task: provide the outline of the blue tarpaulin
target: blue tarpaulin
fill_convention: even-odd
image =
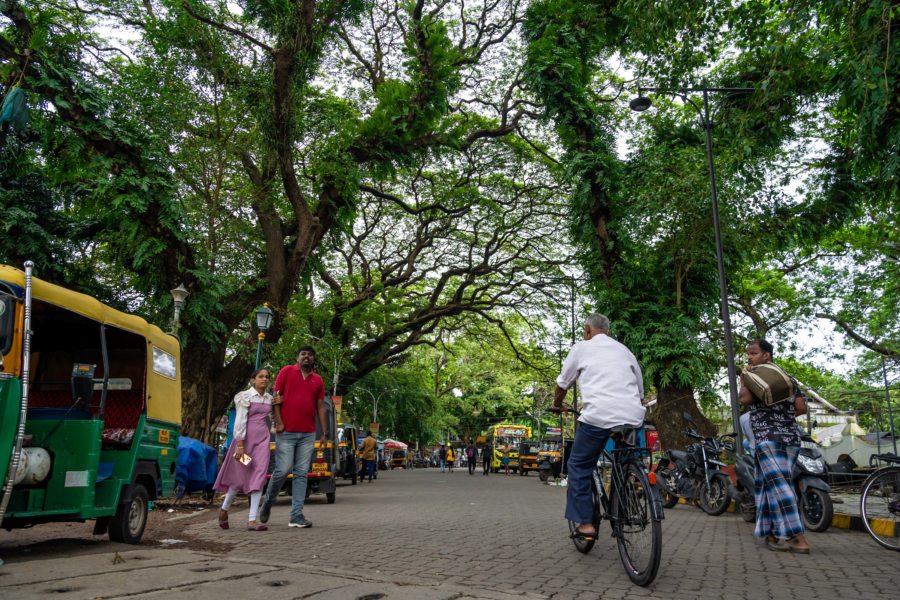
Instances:
[[[195,439],[182,435],[179,440],[178,451],[178,457],[175,476],[176,496],[180,498],[186,493],[205,491],[211,491],[217,475],[217,459],[215,449]]]

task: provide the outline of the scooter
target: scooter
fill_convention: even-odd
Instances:
[[[682,498],[699,501],[700,508],[709,515],[717,516],[725,512],[731,500],[731,485],[729,477],[720,470],[726,464],[718,459],[724,448],[723,436],[719,438],[704,437],[689,427],[683,432],[686,436],[698,440],[688,447],[687,451],[668,450],[660,460],[656,471],[664,508],[672,508]],[[689,413],[684,413],[684,419],[692,425],[693,421]]]
[[[797,500],[801,519],[806,529],[815,532],[825,532],[831,525],[833,514],[833,503],[830,497],[830,487],[825,480],[827,473],[825,460],[816,443],[807,433],[801,437],[801,447],[792,471],[792,482]],[[739,504],[742,517],[749,522],[755,521],[756,514],[755,497],[755,470],[753,458],[749,453],[734,454],[737,483],[735,490],[735,497]],[[733,451],[733,444],[728,448]]]

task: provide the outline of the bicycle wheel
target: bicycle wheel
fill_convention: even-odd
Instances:
[[[866,529],[876,542],[885,548],[896,551],[900,551],[900,467],[887,467],[873,473],[863,484],[860,505],[862,520]]]
[[[599,535],[599,526],[601,521],[600,512],[600,498],[599,491],[596,484],[596,479],[592,477],[591,482],[593,509],[593,524],[597,534],[592,538],[572,537],[573,543],[578,551],[585,554],[589,553],[595,544],[597,535]],[[570,520],[568,522],[570,536],[574,536],[578,524]]]
[[[642,464],[635,462],[630,462],[624,465],[624,481],[622,487],[612,492],[611,510],[614,530],[619,554],[628,576],[637,585],[646,586],[654,580],[660,564],[662,542],[660,521],[654,517],[652,511],[653,493]]]

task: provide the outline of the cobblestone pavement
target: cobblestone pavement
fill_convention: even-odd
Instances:
[[[245,511],[232,511],[232,529],[222,532],[213,521],[189,526],[190,534],[212,541],[235,543],[229,558],[238,556],[260,561],[304,563],[311,568],[329,568],[378,579],[438,582],[497,592],[537,594],[553,600],[597,598],[817,598],[896,598],[900,583],[900,554],[881,549],[865,533],[836,529],[807,535],[813,550],[810,556],[771,552],[753,539],[751,525],[731,513],[712,518],[693,506],[680,505],[668,511],[663,526],[662,564],[656,581],[647,589],[633,586],[625,574],[612,539],[600,538],[590,555],[579,554],[567,538],[567,527],[562,517],[566,489],[540,484],[536,476],[467,474],[465,468],[445,475],[437,469],[381,472],[376,482],[339,486],[335,505],[326,504],[324,496],[313,496],[307,503],[305,516],[315,524],[311,529],[288,529],[290,498],[283,496],[273,510],[268,532],[250,532],[235,526],[247,517]]]

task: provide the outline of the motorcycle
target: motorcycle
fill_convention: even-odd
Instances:
[[[807,433],[801,437],[801,447],[792,471],[792,482],[802,522],[808,531],[824,532],[831,526],[833,515],[833,504],[830,494],[830,486],[826,482],[827,472],[825,460],[816,443]],[[756,507],[754,494],[755,484],[755,473],[753,457],[746,453],[735,455],[735,468],[737,479],[735,494],[744,520],[750,522],[755,520]]]
[[[688,446],[687,451],[670,450],[660,459],[656,472],[659,480],[662,484],[660,488],[664,508],[672,508],[682,498],[698,502],[701,509],[709,515],[717,516],[725,512],[731,500],[731,485],[729,477],[720,470],[726,464],[718,459],[724,448],[724,436],[717,438],[702,436],[689,426],[684,432],[685,435],[698,441]],[[684,413],[684,419],[692,425],[693,421],[688,413]]]

